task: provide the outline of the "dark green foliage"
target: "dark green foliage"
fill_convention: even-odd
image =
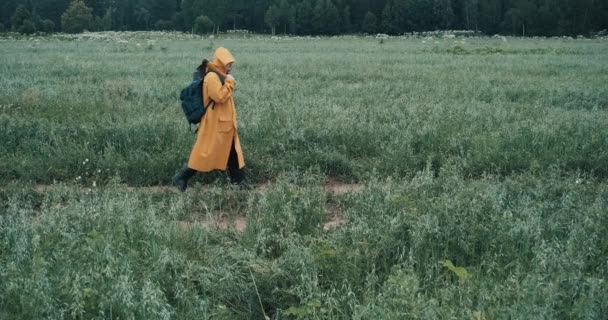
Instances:
[[[261,36],[254,39],[218,39],[237,54],[235,99],[248,174],[255,187],[245,190],[230,186],[222,173],[199,175],[184,195],[167,186],[172,175],[186,160],[195,137],[187,129],[176,97],[200,59],[212,55],[209,40],[157,33],[124,33],[127,44],[95,39],[76,41],[3,41],[0,128],[0,319],[310,319],[603,319],[608,309],[608,223],[607,80],[605,40],[549,40],[472,38],[456,46],[453,40],[394,39],[379,46],[376,39],[360,38],[271,40]],[[134,45],[153,39],[173,49],[163,53]],[[344,195],[334,186],[337,178],[360,182]]]
[[[382,12],[381,28],[383,32],[390,34],[398,34],[403,30],[406,25],[405,21],[407,13],[406,14],[404,5],[401,1],[389,0],[386,4]]]
[[[365,17],[362,24],[362,31],[369,34],[375,33],[377,29],[377,19],[375,15],[371,12],[368,11],[365,15]]]
[[[20,30],[25,22],[27,21],[31,24],[33,24],[32,19],[33,21],[33,18],[30,12],[25,6],[21,5],[19,5],[16,9],[11,19],[11,22],[12,30],[16,32],[20,32]],[[32,26],[26,26],[29,30]],[[34,26],[34,31],[31,33],[35,32],[35,24]]]
[[[322,34],[337,34],[340,30],[340,24],[341,24],[339,11],[332,1],[333,0],[318,0],[313,10],[312,22],[312,26],[315,33]]]
[[[155,28],[156,30],[167,31],[172,30],[174,29],[174,25],[172,21],[168,20],[160,20],[155,23]]]
[[[30,20],[24,20],[21,24],[17,31],[20,33],[27,34],[32,34],[36,32],[36,25]]]
[[[6,28],[4,24],[0,23],[0,33],[2,33],[6,31]]]
[[[265,22],[267,26],[271,28],[271,33],[274,35],[276,32],[276,27],[281,21],[281,15],[280,11],[277,6],[273,6],[275,5],[269,7],[265,14],[264,19]]]
[[[435,29],[442,30],[447,30],[451,28],[453,24],[455,18],[454,13],[454,8],[451,0],[434,0],[433,7],[433,24],[435,27]]]
[[[353,26],[351,20],[351,11],[350,6],[347,5],[342,11],[341,22],[341,32],[345,33],[349,33],[353,31]]]
[[[140,7],[136,9],[134,13],[136,25],[138,26],[138,29],[149,30],[150,22],[151,24],[151,19],[152,17],[150,12],[147,8],[143,7]]]
[[[207,16],[200,16],[195,19],[193,32],[197,34],[202,34],[209,33],[213,31],[214,24],[212,20]]]
[[[97,30],[104,31],[108,31],[112,30],[113,22],[113,8],[108,8],[103,16],[104,17],[96,17],[97,26]]]
[[[305,0],[298,3],[296,10],[296,19],[297,29],[298,33],[307,34],[312,34],[313,32],[312,18],[313,14],[313,9],[312,5],[311,0]]]
[[[192,31],[190,26],[186,20],[187,19],[187,15],[183,12],[179,12],[179,13],[174,14],[171,20],[174,26],[175,30],[184,32],[188,31]]]
[[[62,26],[62,31],[68,33],[78,33],[90,29],[93,23],[92,9],[86,6],[82,0],[73,0],[68,8],[62,16],[61,20]]]
[[[527,0],[381,0],[377,1],[361,0],[261,0],[254,1],[234,0],[147,0],[95,1],[91,0],[83,3],[91,9],[91,15],[100,19],[111,11],[111,20],[102,27],[96,22],[94,28],[100,30],[149,30],[156,27],[159,20],[166,29],[168,20],[173,21],[172,29],[191,32],[197,17],[205,15],[215,22],[216,30],[243,29],[260,32],[303,34],[330,34],[354,32],[373,33],[379,31],[391,34],[401,34],[414,31],[426,31],[452,29],[461,30],[478,30],[491,35],[495,33],[532,36],[575,35],[588,35],[608,28],[608,2],[595,0],[545,0],[541,1]],[[10,26],[17,31],[25,19],[36,20],[31,18],[32,14],[48,19],[59,25],[61,16],[69,6],[69,0],[19,0],[5,2],[0,9],[0,22]],[[376,15],[377,21],[373,24],[368,12]],[[12,21],[11,17],[18,17],[17,21]]]
[[[46,20],[41,21],[41,26],[40,31],[42,31],[46,33],[50,33],[55,31],[55,24],[52,20],[48,19],[44,19]]]
[[[33,7],[28,7],[32,12],[39,16],[41,20],[48,19],[53,21],[56,27],[56,31],[60,31],[61,22],[61,18],[62,14],[66,11],[70,4],[71,0],[38,0],[34,1],[24,0],[21,2],[27,5],[31,3]],[[101,17],[104,13],[100,13],[96,15]],[[101,3],[101,0],[96,2]]]

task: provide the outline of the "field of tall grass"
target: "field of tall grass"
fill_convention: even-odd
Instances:
[[[394,37],[380,40],[372,37],[300,38],[227,35],[211,38],[165,33],[105,33],[80,36],[0,37],[0,319],[582,319],[605,319],[608,307],[608,39],[541,39],[440,37]],[[232,188],[222,172],[199,176],[185,195],[169,187],[172,175],[186,161],[194,139],[179,106],[179,90],[190,82],[192,70],[218,46],[228,47],[237,58],[235,99],[250,189]]]

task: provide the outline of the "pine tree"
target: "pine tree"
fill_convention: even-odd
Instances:
[[[280,13],[278,8],[274,5],[271,5],[266,12],[265,17],[265,22],[267,26],[271,28],[272,35],[276,35],[276,27],[279,22],[280,24]]]
[[[559,34],[558,18],[559,14],[557,7],[553,5],[555,1],[546,1],[539,7],[538,14],[538,22],[541,27],[539,33],[546,36],[550,36]]]
[[[317,34],[335,34],[339,32],[340,28],[340,15],[338,10],[334,3],[330,0],[318,0],[313,12],[313,28]]]
[[[394,2],[394,0],[388,0],[382,12],[381,29],[382,32],[389,34],[396,34],[397,32],[397,26],[395,23],[393,6]]]
[[[79,0],[77,7],[90,8],[75,16],[67,15],[64,25],[64,15],[75,2],[70,0],[9,0],[0,2],[0,23],[17,32],[26,20],[32,22],[36,30],[49,30],[49,20],[66,30],[71,30],[68,25],[80,25],[76,30],[92,29],[103,30],[126,30],[173,29],[191,32],[196,18],[204,14],[215,22],[214,28],[246,29],[262,32],[269,27],[274,31],[302,34],[330,34],[356,32],[384,32],[394,34],[412,31],[459,28],[482,31],[487,34],[506,33],[521,35],[584,35],[608,28],[608,1],[604,0]],[[27,31],[32,29],[28,22]]]
[[[349,7],[348,5],[344,7],[342,18],[342,32],[347,33],[353,32],[352,31],[351,13],[350,6]]]
[[[183,31],[191,31],[194,25],[194,21],[198,16],[202,14],[195,5],[195,0],[182,0],[181,3],[182,15],[175,17],[175,25],[183,25]]]
[[[175,12],[175,0],[154,0],[149,2],[149,4],[145,7],[150,11],[152,21],[164,20],[168,20],[172,17]]]
[[[497,1],[489,1],[479,0],[478,5],[478,14],[479,28],[484,32],[488,34],[498,34],[501,30],[500,26],[502,20],[502,13],[499,9]]]
[[[464,0],[463,5],[463,9],[465,17],[466,27],[467,30],[473,30],[478,31],[479,27],[478,18],[479,0]]]
[[[377,28],[377,19],[375,15],[372,12],[368,11],[365,15],[362,24],[362,31],[366,33],[371,34],[375,33]]]
[[[317,34],[323,33],[325,31],[324,20],[325,8],[324,3],[325,5],[325,0],[317,0],[315,6],[313,10],[312,22],[313,32]]]
[[[288,25],[291,23],[291,13],[292,15],[291,7],[287,1],[288,0],[280,0],[279,4],[277,8],[278,16],[278,25],[282,26],[283,32],[285,34],[287,34]]]
[[[312,19],[313,15],[313,8],[310,0],[304,0],[298,4],[296,10],[296,21],[297,29],[298,33],[303,34],[307,34],[309,35],[313,33]]]
[[[324,19],[326,26],[326,32],[333,35],[339,33],[341,21],[340,16],[338,9],[334,3],[330,0],[326,0],[325,8],[326,7],[325,12]]]
[[[149,29],[149,25],[151,18],[152,17],[150,13],[147,8],[142,7],[140,7],[136,9],[135,14],[136,19],[139,26],[139,27],[145,29],[143,30],[147,30]]]
[[[451,26],[454,19],[454,14],[452,6],[452,0],[434,0],[433,7],[433,13],[436,30],[437,29],[449,30]]]
[[[108,8],[107,10],[106,8],[106,12],[101,20],[101,26],[102,30],[112,30],[113,26],[113,22],[112,17],[113,19],[113,12],[112,14],[113,9],[112,8]]]

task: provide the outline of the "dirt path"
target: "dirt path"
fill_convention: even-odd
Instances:
[[[220,212],[219,214],[205,215],[203,219],[195,221],[177,221],[178,227],[182,230],[191,230],[198,227],[202,227],[206,229],[213,229],[226,230],[233,229],[239,232],[244,232],[247,226],[247,219],[244,215],[230,216]],[[329,194],[337,196],[362,192],[365,186],[357,183],[348,183],[342,182],[334,178],[329,178],[323,185],[324,190]],[[330,205],[326,208],[327,214],[326,220],[323,225],[323,229],[327,231],[336,229],[347,223],[342,209],[334,205]],[[127,187],[126,190],[130,192],[137,191],[151,193],[179,193],[173,186],[148,186],[146,187]],[[43,194],[53,191],[56,187],[52,185],[47,185],[39,184],[34,186],[34,191],[38,193]],[[263,193],[268,192],[273,186],[272,182],[266,182],[261,184],[256,185],[252,190]],[[92,192],[97,187],[84,187],[80,190],[84,192]]]
[[[190,230],[194,229],[198,227],[202,227],[206,229],[216,229],[225,230],[234,229],[238,232],[244,232],[247,226],[247,221],[245,216],[240,215],[232,218],[225,217],[217,219],[218,218],[210,218],[206,217],[200,221],[177,221],[178,227],[182,230]]]
[[[201,227],[205,229],[234,230],[238,232],[244,232],[247,227],[247,218],[243,215],[239,215],[230,217],[221,213],[216,215],[206,215],[202,220],[196,221],[178,221],[178,227],[183,230],[191,230],[194,228]],[[339,196],[351,193],[358,193],[364,190],[363,184],[353,184],[345,183],[335,179],[329,178],[324,185],[324,190],[328,193]],[[331,205],[326,208],[327,214],[326,220],[323,225],[323,229],[326,231],[334,230],[339,228],[347,223],[347,221],[343,214],[343,209],[335,205]],[[266,192],[272,188],[272,183],[266,182],[255,187],[254,190],[261,192]]]
[[[330,177],[324,184],[324,190],[328,193],[335,195],[342,195],[350,193],[356,193],[361,192],[364,188],[363,184],[353,183],[345,183]],[[145,186],[143,187],[126,187],[126,191],[140,191],[154,193],[179,193],[174,186]],[[56,186],[44,184],[36,184],[33,188],[34,191],[42,194],[50,192],[57,188]],[[265,182],[255,186],[253,190],[260,192],[266,192],[271,189],[273,185],[272,182]],[[90,186],[88,187],[82,187],[81,191],[86,192],[90,192],[98,188],[95,186]],[[203,190],[207,187],[203,186]]]
[[[325,184],[324,188],[326,192],[331,193],[335,195],[343,195],[349,193],[359,193],[364,189],[364,185],[356,183],[351,184],[342,182],[332,178],[329,178]]]

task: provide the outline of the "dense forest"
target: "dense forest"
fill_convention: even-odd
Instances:
[[[331,35],[349,33],[376,33],[399,34],[416,31],[447,30],[472,30],[490,34],[507,34],[531,36],[586,35],[608,29],[608,0],[15,0],[0,3],[0,31],[14,31],[23,33],[46,32],[70,32],[116,30],[175,30],[188,32],[205,33],[230,30],[248,30],[254,32],[298,34],[307,35]]]

